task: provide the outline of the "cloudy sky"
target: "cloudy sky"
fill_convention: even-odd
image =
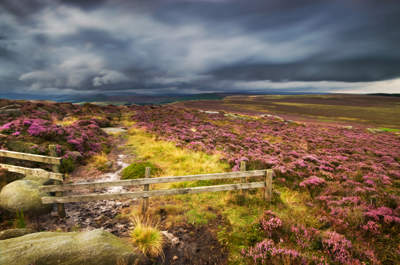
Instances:
[[[0,92],[56,94],[77,94],[131,92],[151,94],[171,93],[258,92],[279,91],[368,93],[373,92],[400,93],[400,4],[398,0],[135,0],[92,0],[88,1],[70,0],[0,0]]]

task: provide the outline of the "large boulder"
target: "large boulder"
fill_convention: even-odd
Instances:
[[[0,240],[3,240],[18,237],[35,232],[31,229],[27,228],[16,228],[14,229],[9,229],[1,231],[0,232]]]
[[[20,237],[4,240],[0,240],[0,265],[26,265],[30,264],[41,265],[107,265],[122,264],[126,265],[135,264],[139,264],[143,257],[142,255],[135,251],[131,245],[123,241],[117,237],[103,230],[95,230],[86,232],[43,232],[30,234]]]
[[[51,210],[52,205],[41,204],[41,197],[49,195],[39,190],[40,185],[38,182],[30,180],[23,179],[12,182],[3,187],[0,193],[0,207],[11,212],[16,212],[23,211],[23,213],[31,214],[35,215],[47,212]]]

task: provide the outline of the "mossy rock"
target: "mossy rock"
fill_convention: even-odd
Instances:
[[[8,141],[6,144],[7,149],[18,152],[29,153],[35,153],[35,148],[33,147],[38,146],[35,144],[30,142],[15,140],[10,140],[12,141]]]
[[[140,260],[143,259],[142,255],[135,251],[133,247],[110,233],[100,229],[86,232],[43,232],[30,234],[23,236],[0,241],[0,264],[27,265],[27,264],[44,265],[79,265],[83,264],[87,265],[132,264],[140,264]]]
[[[0,240],[3,240],[18,237],[35,232],[32,229],[28,228],[16,228],[14,229],[9,229],[1,231],[0,232]]]
[[[15,213],[21,211],[25,213],[35,215],[47,212],[51,210],[51,205],[42,204],[41,198],[49,194],[39,191],[40,183],[30,180],[23,179],[12,182],[3,187],[0,193],[0,207],[10,212]]]
[[[149,162],[136,162],[123,169],[121,173],[122,179],[131,179],[144,178],[145,176],[145,168],[150,166],[151,170],[151,174],[155,174],[160,173],[161,169],[155,165]]]

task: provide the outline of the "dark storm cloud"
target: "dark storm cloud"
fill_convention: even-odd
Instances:
[[[262,92],[272,89],[310,91],[348,91],[369,92],[377,90],[384,92],[396,92],[400,71],[400,51],[397,46],[400,41],[400,6],[396,1],[354,0],[285,0],[255,1],[233,0],[166,0],[142,1],[104,0],[100,1],[54,0],[8,1],[2,0],[0,7],[0,91],[6,91],[11,86],[20,91],[51,93],[85,93],[115,91],[130,91],[154,93],[186,93],[240,91]]]

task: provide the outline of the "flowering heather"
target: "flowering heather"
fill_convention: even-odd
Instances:
[[[308,178],[301,182],[300,181],[300,186],[303,187],[321,186],[322,185],[326,183],[327,182],[323,179],[316,176],[312,176]]]
[[[256,264],[308,264],[305,258],[303,258],[301,254],[297,250],[277,246],[271,239],[266,239],[252,247],[248,251],[244,250],[242,253],[246,256],[250,257],[254,262]]]
[[[324,249],[328,252],[332,259],[333,260],[340,263],[341,264],[356,264],[360,262],[354,259],[353,259],[350,253],[352,246],[351,242],[344,237],[344,236],[339,234],[335,232],[328,232],[326,238],[322,241],[323,243]]]
[[[395,250],[398,246],[393,242],[385,239],[395,237],[399,241],[400,225],[400,207],[399,187],[400,183],[400,137],[392,133],[373,133],[355,126],[350,129],[328,124],[299,123],[286,121],[272,116],[255,117],[220,113],[206,113],[170,105],[157,107],[151,106],[137,106],[130,108],[135,111],[133,118],[137,125],[165,140],[173,141],[177,146],[212,153],[218,153],[232,166],[233,170],[239,170],[241,161],[247,161],[248,169],[258,169],[273,168],[278,176],[274,180],[275,185],[284,185],[291,189],[307,188],[312,196],[312,207],[319,207],[318,217],[330,230],[340,232],[350,241],[357,241],[371,253],[376,252],[379,260],[379,251],[374,250],[375,247],[382,249],[379,244],[375,244],[375,240],[386,240],[385,248],[391,247],[390,255],[383,255],[381,262],[387,259],[390,262],[399,261],[400,257]],[[369,220],[374,222],[382,228],[378,239],[364,232],[374,229]],[[318,192],[319,196],[313,197]],[[350,257],[352,252],[348,251]]]
[[[104,131],[100,129],[100,125],[105,125],[104,121],[97,119],[79,120],[69,125],[65,126],[54,124],[52,120],[48,120],[37,118],[27,118],[23,116],[0,126],[0,132],[9,136],[6,138],[2,138],[1,148],[8,149],[8,146],[12,146],[13,141],[27,142],[30,143],[30,150],[22,149],[24,150],[12,150],[17,151],[28,152],[40,154],[48,154],[48,144],[56,144],[56,151],[58,156],[63,156],[70,166],[63,168],[68,171],[73,170],[75,162],[83,161],[83,159],[101,151],[109,146],[108,136]]]
[[[270,211],[266,211],[260,221],[261,226],[265,232],[268,237],[271,237],[274,231],[282,227],[282,222],[280,218],[276,217],[274,213]]]
[[[310,248],[312,243],[315,239],[320,233],[317,229],[313,228],[306,228],[305,226],[301,225],[293,225],[291,228],[291,232],[292,232],[295,238],[297,245],[304,249]]]

